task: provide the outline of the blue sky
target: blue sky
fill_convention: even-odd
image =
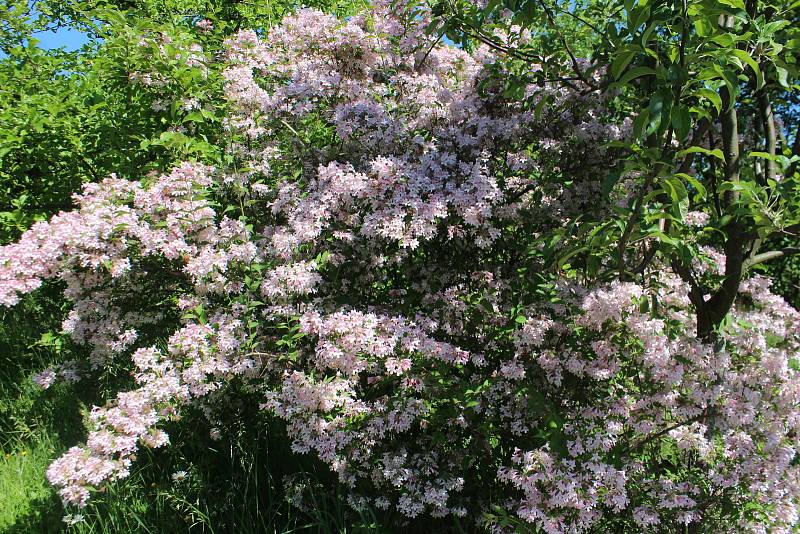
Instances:
[[[61,28],[56,31],[37,32],[34,37],[40,41],[39,46],[45,49],[53,49],[62,47],[69,51],[75,50],[79,48],[88,41],[87,36],[83,33],[70,28]]]
[[[33,37],[39,41],[38,46],[44,49],[49,49],[63,48],[68,51],[73,51],[78,49],[84,44],[88,42],[87,35],[74,29],[65,27],[54,31],[45,31],[34,33]],[[5,53],[0,50],[0,59],[7,57]]]

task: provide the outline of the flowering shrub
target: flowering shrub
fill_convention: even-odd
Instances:
[[[603,94],[552,84],[528,88],[535,105],[507,96],[497,82],[496,52],[484,45],[469,52],[438,43],[422,31],[427,12],[383,5],[345,21],[313,10],[300,10],[262,40],[254,32],[242,31],[227,41],[226,93],[232,109],[225,122],[232,138],[229,169],[186,163],[157,178],[134,182],[113,177],[85,187],[74,210],[33,226],[18,242],[0,249],[0,303],[11,306],[50,277],[62,279],[73,308],[62,328],[90,350],[88,358],[43,371],[37,379],[44,388],[60,377],[72,380],[122,365],[132,376],[131,386],[90,411],[88,440],[54,462],[46,474],[68,505],[84,506],[94,489],[128,474],[139,448],[169,445],[162,425],[193,405],[214,416],[239,384],[259,398],[263,416],[284,420],[295,452],[320,457],[349,489],[351,506],[396,511],[406,517],[455,515],[505,531],[525,522],[546,532],[673,530],[700,523],[716,531],[789,531],[797,521],[799,386],[794,356],[800,344],[800,317],[757,276],[746,281],[717,344],[699,340],[687,283],[655,262],[643,282],[592,283],[568,267],[549,275],[541,260],[547,238],[581,215],[602,218],[614,211],[616,199],[603,202],[595,170],[611,165],[614,141],[628,135],[629,125],[615,119]],[[705,213],[693,213],[687,224],[705,225]],[[712,277],[719,265],[697,265]]]

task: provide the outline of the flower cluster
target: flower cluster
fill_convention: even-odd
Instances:
[[[218,171],[189,162],[140,184],[114,177],[86,187],[75,210],[34,226],[16,243],[0,249],[0,304],[12,305],[48,278],[63,279],[72,308],[63,330],[91,349],[85,372],[101,372],[113,361],[130,369],[133,386],[92,410],[87,445],[72,448],[47,471],[67,504],[85,505],[91,489],[127,475],[139,448],[167,445],[163,424],[191,405],[209,414],[238,390],[259,398],[262,416],[285,423],[294,452],[321,458],[350,491],[350,506],[396,512],[408,518],[452,515],[507,526],[493,513],[500,507],[526,525],[553,533],[599,530],[607,520],[625,530],[675,531],[705,522],[712,530],[788,532],[797,521],[800,384],[793,359],[800,346],[800,315],[772,293],[765,278],[747,279],[718,345],[698,341],[686,285],[661,264],[638,283],[578,284],[574,277],[547,273],[536,256],[544,241],[580,213],[604,214],[615,207],[599,199],[596,169],[610,165],[608,142],[626,134],[629,124],[612,121],[600,96],[550,83],[530,88],[528,105],[503,95],[492,50],[482,45],[471,53],[437,42],[420,30],[427,13],[379,1],[373,10],[343,20],[306,8],[289,17],[265,39],[248,30],[228,40],[225,76],[234,169]],[[77,365],[64,364],[36,376],[43,388]],[[693,212],[686,223],[704,225],[707,217]],[[726,517],[726,509],[754,512]]]

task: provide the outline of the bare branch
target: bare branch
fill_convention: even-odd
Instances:
[[[766,152],[770,154],[771,158],[767,160],[766,165],[764,178],[766,183],[774,179],[777,173],[777,167],[775,159],[776,152],[777,136],[774,116],[768,93],[764,85],[759,89],[758,96],[758,105],[765,136]]]
[[[780,258],[797,254],[800,254],[800,247],[786,247],[781,249],[769,251],[753,255],[746,260],[743,265],[743,269],[746,270],[760,263]]]

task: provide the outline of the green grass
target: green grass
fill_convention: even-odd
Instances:
[[[61,518],[60,505],[53,489],[46,481],[44,473],[55,454],[55,447],[46,434],[30,441],[29,446],[13,452],[4,454],[0,461],[0,532],[14,533],[55,532],[60,528]]]
[[[38,344],[44,332],[59,329],[62,311],[60,304],[45,291],[34,297],[26,298],[14,309],[0,308],[0,533],[47,533],[63,531],[63,511],[57,494],[45,479],[45,472],[51,461],[70,445],[82,439],[84,434],[81,422],[82,402],[70,388],[58,385],[45,392],[30,380],[33,374],[43,369],[58,357],[54,347]]]
[[[61,532],[92,533],[157,533],[200,532],[204,533],[383,532],[376,518],[368,513],[358,515],[346,505],[344,496],[334,484],[328,484],[329,473],[309,472],[298,477],[304,486],[304,512],[290,505],[285,497],[282,483],[270,471],[271,466],[247,451],[237,451],[241,456],[233,457],[220,451],[209,450],[193,464],[172,465],[173,454],[162,451],[146,453],[129,478],[109,485],[104,492],[93,495],[90,505],[80,512],[84,520],[68,528],[61,520],[65,513],[53,488],[47,483],[44,474],[50,462],[67,444],[53,442],[53,435],[30,435],[14,452],[4,454],[0,462],[0,532],[9,534]],[[170,478],[177,467],[188,468],[189,478],[180,484]],[[290,458],[272,458],[276,461],[291,462]]]
[[[199,420],[189,422],[194,429],[172,429],[177,446],[156,451],[143,450],[130,477],[108,485],[103,492],[95,493],[86,509],[80,511],[84,520],[68,528],[61,518],[71,510],[64,510],[55,491],[46,481],[45,472],[50,462],[69,446],[80,441],[73,436],[67,438],[45,425],[38,425],[36,431],[6,442],[6,447],[14,447],[0,456],[0,534],[45,533],[66,531],[79,533],[162,533],[199,532],[203,533],[384,532],[373,515],[356,513],[347,506],[344,495],[327,469],[309,457],[298,457],[285,450],[286,439],[276,431],[269,436],[253,431],[213,445],[202,439],[197,443],[187,441],[187,435],[201,424]],[[283,476],[300,472],[298,479],[303,487],[304,511],[290,505],[284,491]],[[172,474],[179,470],[189,471],[188,480],[178,483],[172,480]],[[39,404],[40,400],[17,398],[17,404]],[[67,395],[57,390],[41,394]]]

